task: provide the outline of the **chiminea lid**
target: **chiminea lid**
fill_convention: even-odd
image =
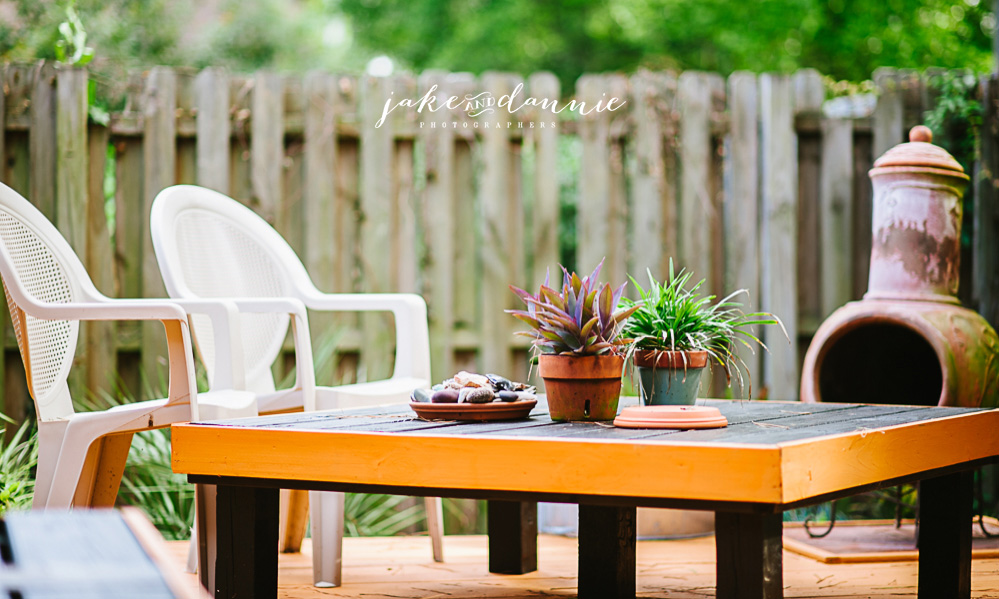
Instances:
[[[927,127],[920,125],[912,128],[909,133],[910,142],[897,145],[889,150],[874,162],[875,169],[886,167],[925,167],[947,171],[951,171],[953,175],[967,179],[962,166],[951,154],[939,146],[932,144],[932,131]]]

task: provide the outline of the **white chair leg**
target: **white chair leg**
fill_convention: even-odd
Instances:
[[[343,538],[345,497],[343,493],[310,491],[309,496],[312,541],[314,586],[322,588],[337,587],[341,585],[342,555],[342,542]]]
[[[185,573],[196,573],[198,564],[198,523],[197,510],[195,510],[194,526],[192,528],[187,560],[184,570]]]
[[[434,562],[443,562],[443,537],[444,533],[443,520],[443,512],[442,499],[438,497],[424,497],[427,519],[428,529],[432,544],[433,558]]]

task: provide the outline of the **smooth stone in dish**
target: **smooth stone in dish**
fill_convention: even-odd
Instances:
[[[463,393],[465,402],[471,403],[482,404],[492,402],[494,398],[494,394],[492,389],[483,387],[484,388],[474,388],[469,390],[467,394]]]
[[[457,403],[459,399],[459,392],[454,389],[444,389],[434,393],[431,398],[431,403]]]
[[[503,390],[497,394],[499,399],[505,402],[513,402],[519,400],[519,394],[516,392],[507,390]]]

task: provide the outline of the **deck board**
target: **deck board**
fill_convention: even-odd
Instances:
[[[433,563],[429,543],[425,537],[345,538],[343,570],[344,587],[319,590],[311,586],[311,544],[307,538],[301,554],[281,554],[278,596],[282,599],[318,599],[326,597],[357,599],[535,599],[542,597],[575,597],[577,545],[575,539],[548,535],[539,536],[539,571],[519,576],[492,575],[487,572],[487,540],[485,536],[445,536],[445,563]],[[913,562],[862,564],[826,564],[784,551],[784,596],[797,599],[896,599],[916,596],[917,564]],[[714,537],[669,541],[640,541],[637,548],[638,598],[701,599],[714,596],[715,562]],[[972,596],[976,598],[999,598],[999,559],[981,559],[973,561]],[[187,543],[175,542],[169,544],[179,568],[186,562]],[[193,574],[187,575],[191,585],[197,584]]]

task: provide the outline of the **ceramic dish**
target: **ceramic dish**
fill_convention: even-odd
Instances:
[[[537,403],[537,400],[524,400],[513,402],[494,402],[478,404],[470,403],[440,403],[410,402],[410,406],[421,418],[429,420],[456,420],[483,421],[504,420],[526,418]]]
[[[614,421],[616,427],[634,428],[696,429],[727,427],[727,420],[717,408],[703,406],[671,405],[654,405],[652,406],[633,406],[624,408]]]

